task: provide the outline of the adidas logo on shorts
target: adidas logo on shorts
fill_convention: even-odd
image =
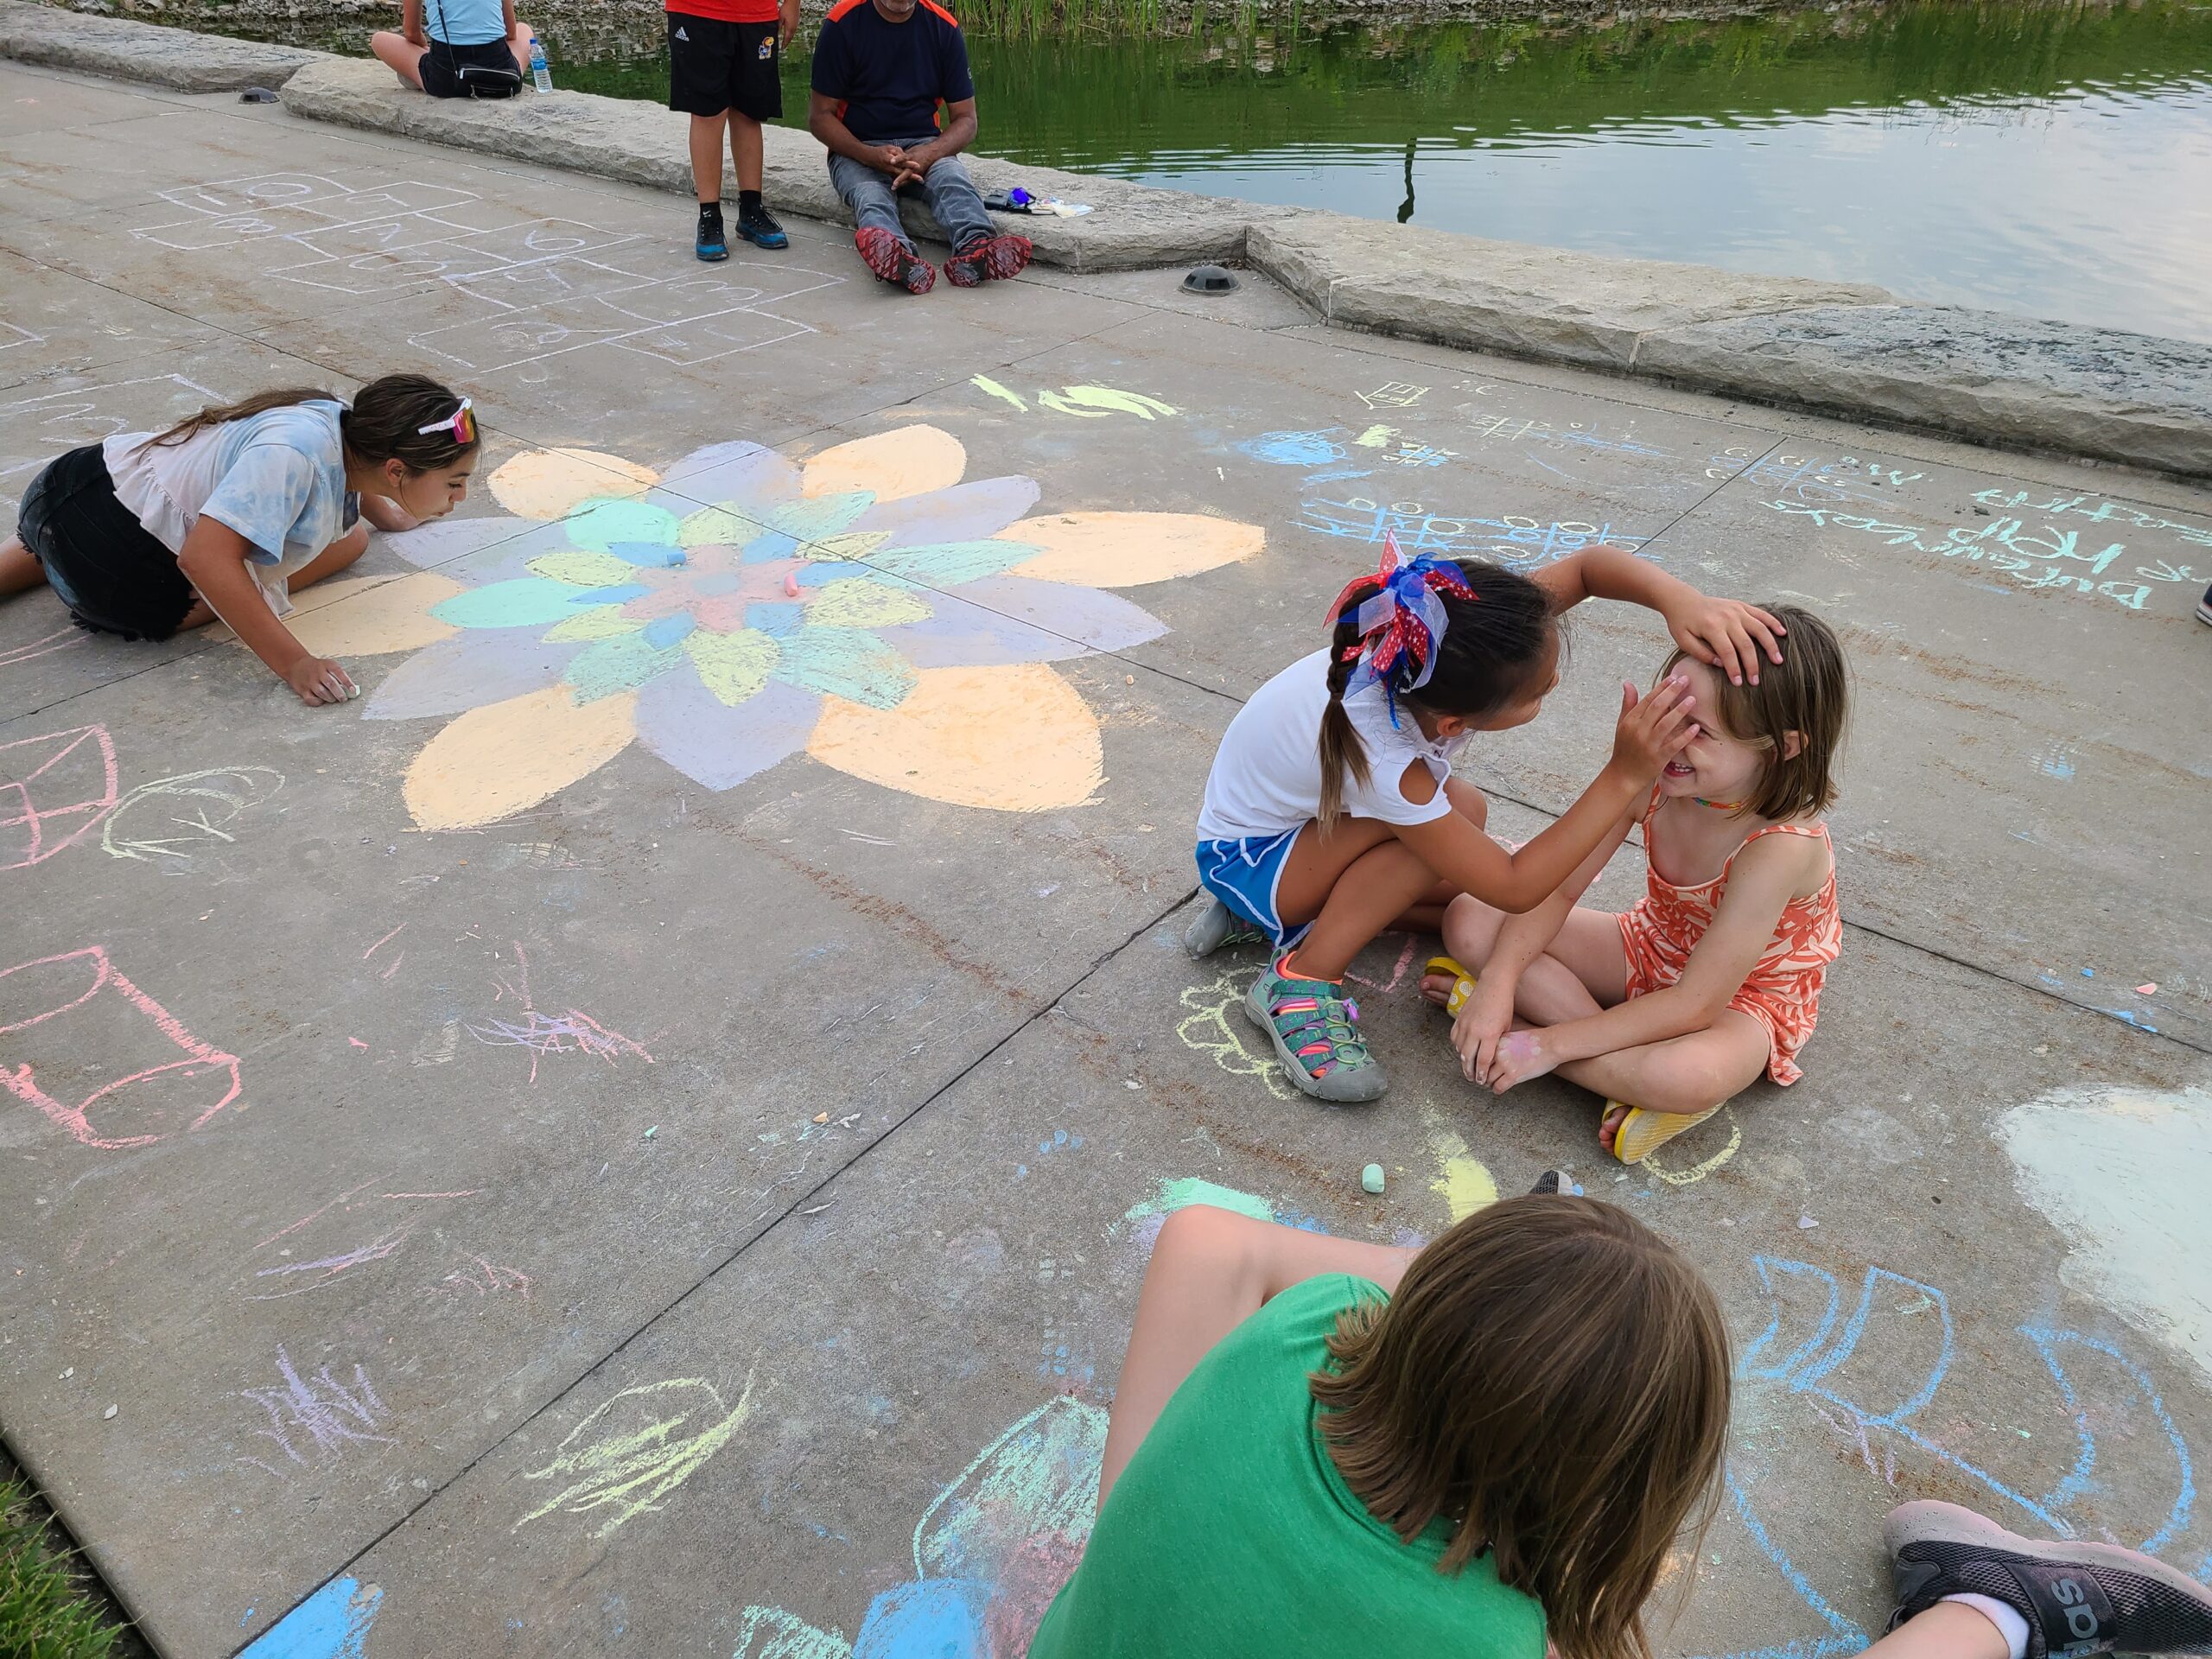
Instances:
[[[672,38],[678,41],[689,42],[690,38],[683,27],[679,26]]]

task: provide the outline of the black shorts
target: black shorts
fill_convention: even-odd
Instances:
[[[16,534],[45,569],[50,584],[81,626],[135,639],[165,639],[171,637],[196,598],[175,556],[118,499],[99,444],[70,451],[49,464],[33,481],[21,501]]]
[[[670,60],[670,109],[706,118],[734,110],[760,123],[781,118],[780,22],[738,22],[672,11],[666,14]]]
[[[453,45],[433,39],[418,66],[424,92],[435,98],[509,96],[519,91],[523,73],[505,40],[472,45]],[[457,78],[458,69],[471,67],[505,70],[519,77],[513,87],[497,91],[488,83],[465,84]]]

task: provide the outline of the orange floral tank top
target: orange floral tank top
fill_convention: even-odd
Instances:
[[[1840,954],[1841,931],[1831,841],[1831,870],[1821,890],[1808,898],[1793,899],[1782,912],[1773,938],[1729,1005],[1758,1019],[1770,1033],[1769,1077],[1785,1086],[1802,1076],[1795,1057],[1814,1030],[1827,966]],[[1770,825],[1751,831],[1728,859],[1719,874],[1707,882],[1678,887],[1662,876],[1650,859],[1651,821],[1662,798],[1656,786],[1642,821],[1648,868],[1646,895],[1618,918],[1627,959],[1626,993],[1630,999],[1675,984],[1718,911],[1735,855],[1759,836],[1779,834],[1829,838],[1825,825]]]

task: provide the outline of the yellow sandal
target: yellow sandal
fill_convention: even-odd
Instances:
[[[1429,958],[1425,967],[1427,973],[1451,976],[1454,982],[1449,998],[1444,1006],[1447,1014],[1456,1016],[1463,1008],[1476,987],[1477,977],[1454,958],[1440,955]]]
[[[1722,1108],[1723,1102],[1698,1113],[1681,1114],[1656,1112],[1629,1107],[1617,1128],[1611,1151],[1618,1160],[1626,1165],[1636,1165],[1669,1142],[1708,1120]],[[1605,1114],[1624,1103],[1609,1099],[1601,1112],[1601,1128]]]

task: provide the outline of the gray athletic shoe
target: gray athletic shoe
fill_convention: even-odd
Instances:
[[[1263,936],[1232,912],[1217,899],[1209,896],[1205,906],[1187,927],[1183,938],[1183,948],[1192,959],[1202,959],[1227,944],[1262,942]]]
[[[2212,1652],[2212,1592],[2172,1566],[2120,1546],[2081,1541],[2041,1542],[2014,1535],[1973,1510],[1940,1501],[1920,1500],[1894,1508],[1885,1522],[1885,1542],[1891,1556],[1896,1598],[1891,1629],[1948,1596],[1967,1592],[1988,1596],[2019,1611],[2029,1627],[2029,1659],[2116,1651],[2147,1655]]]
[[[1243,1001],[1248,1016],[1268,1038],[1290,1080],[1310,1096],[1335,1103],[1365,1103],[1379,1097],[1387,1090],[1387,1077],[1357,1033],[1358,1012],[1356,1003],[1344,997],[1340,983],[1281,976],[1272,966],[1257,978]]]

